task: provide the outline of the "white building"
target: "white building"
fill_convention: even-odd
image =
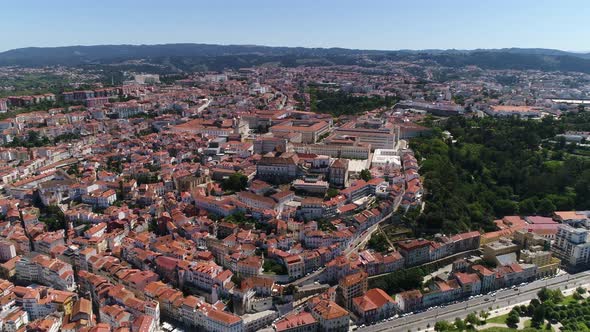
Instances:
[[[388,166],[392,168],[401,169],[401,160],[399,155],[399,151],[395,149],[376,149],[374,152],[371,165],[373,167],[383,167]]]
[[[16,248],[14,244],[8,241],[4,240],[3,240],[1,241],[0,242],[0,261],[4,262],[16,257]]]
[[[578,268],[587,265],[590,261],[590,240],[588,236],[589,230],[585,228],[576,228],[566,224],[559,224],[554,246],[554,250],[557,257],[571,267]]]
[[[319,300],[318,302],[309,304],[311,307],[311,312],[314,317],[319,323],[321,330],[335,332],[347,332],[349,328],[349,321],[350,319],[349,312],[334,302],[326,300]]]
[[[16,279],[25,282],[35,282],[61,290],[66,290],[73,291],[76,287],[74,279],[74,273],[71,265],[58,259],[51,258],[44,255],[40,254],[30,259],[23,256],[16,264]]]
[[[135,74],[134,77],[134,81],[139,84],[149,84],[160,83],[160,79],[158,74]]]

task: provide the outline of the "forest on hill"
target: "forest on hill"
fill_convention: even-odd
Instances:
[[[540,121],[528,121],[515,118],[505,119],[486,118],[476,119],[457,117],[450,118],[436,128],[434,136],[413,139],[411,144],[421,165],[420,173],[424,178],[426,207],[424,211],[415,221],[413,227],[418,234],[429,234],[439,232],[452,233],[475,229],[489,231],[494,230],[493,220],[508,215],[548,215],[557,210],[590,210],[590,160],[589,151],[555,137],[567,130],[590,130],[590,113],[583,112],[565,116],[558,120],[548,117]],[[448,130],[453,136],[454,143],[444,139],[440,132]]]

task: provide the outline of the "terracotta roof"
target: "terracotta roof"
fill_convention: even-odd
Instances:
[[[388,303],[394,304],[394,299],[382,290],[383,289],[376,288],[367,291],[364,296],[357,297],[353,299],[353,302],[357,307],[363,311],[374,310],[382,307]]]
[[[346,287],[360,283],[368,277],[367,273],[363,271],[359,271],[358,273],[351,274],[343,277],[340,281],[340,286]]]
[[[343,308],[334,302],[326,300],[320,300],[313,308],[312,310],[324,319],[327,320],[337,319],[348,315],[350,313]]]
[[[215,309],[209,311],[207,316],[212,319],[225,324],[230,325],[238,323],[241,321],[241,318],[233,314],[225,312],[220,310],[215,310]]]
[[[455,273],[455,276],[458,281],[462,284],[475,283],[480,281],[478,275],[474,273]]]
[[[294,328],[298,328],[307,325],[311,325],[317,323],[316,319],[308,312],[300,312],[302,313],[291,314],[286,316],[282,319],[274,324],[275,330],[278,332]]]

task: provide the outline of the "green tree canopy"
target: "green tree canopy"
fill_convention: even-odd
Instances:
[[[223,190],[236,192],[244,190],[247,187],[248,179],[244,174],[238,172],[232,174],[226,179],[222,181],[221,186]]]

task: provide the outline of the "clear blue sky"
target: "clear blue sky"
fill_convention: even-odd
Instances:
[[[346,0],[237,0],[233,1],[215,0],[53,0],[10,0],[2,3],[0,19],[0,51],[19,47],[112,44],[146,44],[186,42],[228,44],[252,44],[278,46],[337,47],[392,50],[399,49],[455,48],[460,49],[518,47],[538,47],[580,51],[590,51],[590,5],[587,0]]]

